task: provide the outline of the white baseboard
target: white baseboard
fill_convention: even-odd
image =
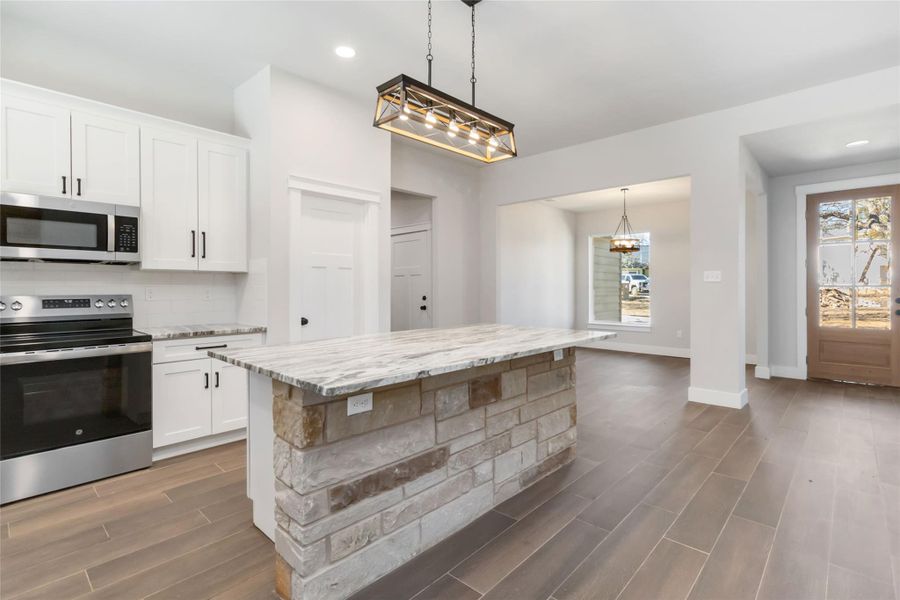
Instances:
[[[615,342],[595,342],[597,343],[587,344],[580,346],[585,348],[606,350],[675,357],[684,358],[690,358],[690,348],[669,347],[640,344]]]
[[[743,408],[748,402],[748,396],[746,388],[738,392],[730,392],[694,387],[693,385],[689,389],[689,401],[699,403],[738,409]]]
[[[805,367],[771,365],[770,368],[771,376],[777,377],[806,380],[807,378],[807,371]]]
[[[755,377],[761,379],[771,379],[771,371],[769,367],[757,365],[755,368],[754,373]]]
[[[153,462],[181,455],[206,449],[244,439],[246,438],[246,428],[204,437],[180,443],[153,449]]]
[[[746,354],[745,357],[745,364],[752,365],[757,365],[758,363],[757,356],[754,354]]]

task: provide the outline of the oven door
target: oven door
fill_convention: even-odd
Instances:
[[[0,258],[110,261],[115,259],[114,246],[115,206],[88,202],[23,194],[3,193],[0,199]]]
[[[0,354],[0,459],[5,460],[26,455],[143,431],[151,430],[151,365],[152,345],[149,341],[112,346]]]

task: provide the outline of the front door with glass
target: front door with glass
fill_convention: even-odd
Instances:
[[[894,239],[895,222],[900,210],[900,186],[883,186],[807,196],[807,307],[808,377],[815,378],[900,386],[900,278],[892,275],[892,265],[899,263],[898,246]]]

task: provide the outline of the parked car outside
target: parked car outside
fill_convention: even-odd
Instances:
[[[643,274],[623,273],[621,277],[621,281],[622,285],[627,286],[627,290],[630,295],[649,294],[649,278]]]

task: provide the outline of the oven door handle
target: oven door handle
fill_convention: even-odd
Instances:
[[[99,357],[152,352],[152,342],[137,342],[132,343],[95,347],[87,347],[11,353],[0,354],[0,365],[24,364],[83,358]]]

